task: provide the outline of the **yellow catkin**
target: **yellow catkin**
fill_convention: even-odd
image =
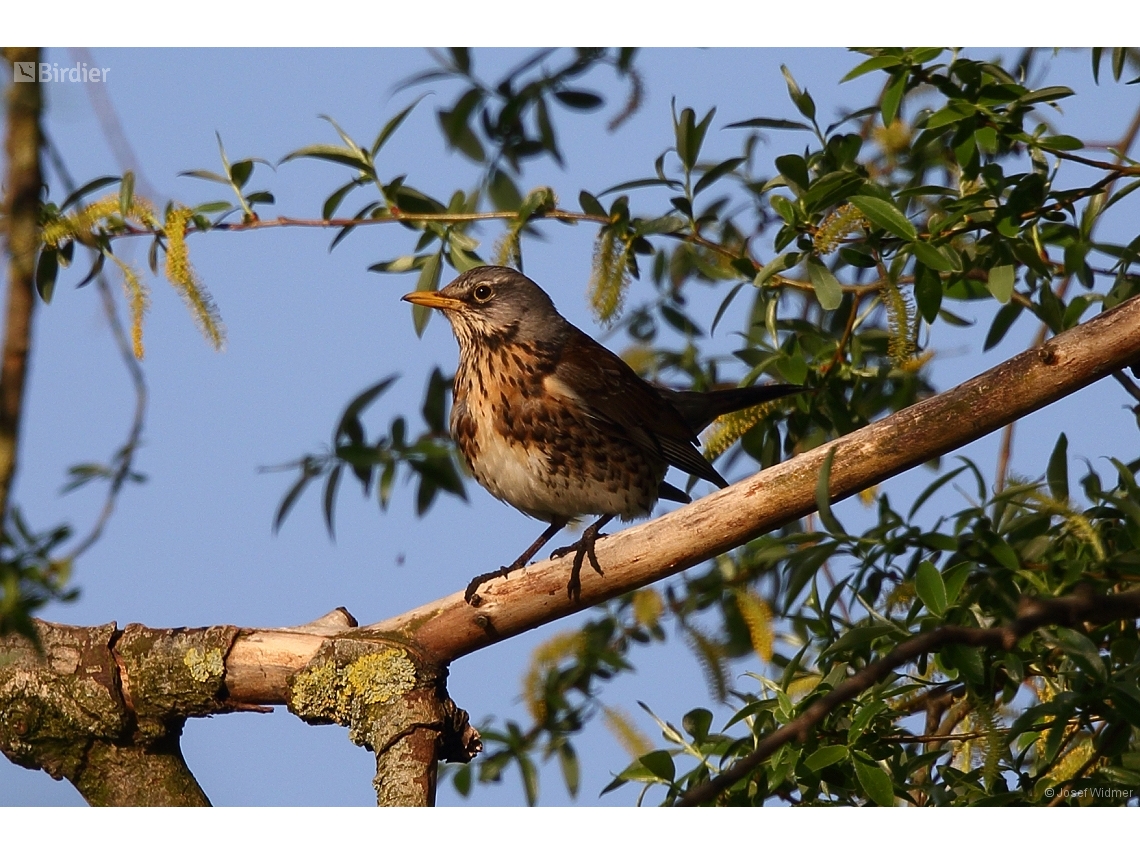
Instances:
[[[493,251],[493,257],[495,265],[521,268],[521,253],[520,236],[521,224],[513,225],[496,241]]]
[[[1093,749],[1091,739],[1079,739],[1073,748],[1068,750],[1065,756],[1060,759],[1057,765],[1053,767],[1049,773],[1049,777],[1054,781],[1067,781],[1076,775],[1092,756]]]
[[[1001,758],[1005,748],[1005,739],[999,728],[995,707],[987,702],[979,702],[973,716],[976,723],[976,729],[985,734],[985,738],[977,741],[977,747],[981,754],[982,779],[987,789],[991,789],[997,778]]]
[[[704,455],[709,461],[714,461],[777,406],[776,402],[767,402],[718,417],[711,425],[703,440]]]
[[[887,156],[893,158],[907,151],[910,145],[913,130],[908,123],[897,118],[887,128],[880,125],[875,127],[872,131],[873,138]]]
[[[131,321],[130,325],[133,350],[135,358],[141,361],[144,357],[144,349],[142,336],[143,318],[150,305],[149,289],[134,269],[115,256],[111,256],[122,272],[124,283],[124,288],[128,301]]]
[[[92,244],[94,237],[123,230],[124,220],[146,228],[157,229],[159,225],[149,202],[144,197],[133,196],[124,219],[119,195],[113,194],[104,197],[67,215],[62,215],[43,224],[41,235],[45,245],[51,248],[57,248],[66,240],[78,240],[82,243]]]
[[[633,593],[631,600],[632,612],[635,620],[640,626],[651,628],[658,624],[664,612],[664,603],[662,597],[656,590],[649,588],[642,588]]]
[[[913,581],[905,580],[895,585],[886,596],[884,606],[888,612],[897,607],[902,607],[907,606],[914,601],[916,594],[916,589]]]
[[[723,646],[694,627],[688,625],[685,641],[695,655],[708,684],[710,693],[719,702],[725,702],[729,681]]]
[[[863,228],[866,222],[859,210],[850,204],[846,203],[833,211],[821,222],[813,238],[813,246],[817,254],[821,256],[827,255],[838,249],[843,240],[854,232]]]
[[[1047,703],[1055,697],[1055,692],[1050,684],[1044,680],[1037,680],[1034,687],[1037,695],[1041,703]],[[1044,757],[1049,732],[1050,728],[1043,728],[1035,741],[1036,749],[1039,757]],[[1049,724],[1054,720],[1055,716],[1047,715],[1042,718],[1042,724]]]
[[[926,365],[935,355],[935,350],[927,349],[921,353],[913,355],[909,358],[902,361],[899,366],[904,371],[910,373],[916,372]]]
[[[1089,545],[1097,559],[1103,561],[1106,557],[1105,548],[1097,532],[1088,517],[1066,503],[1057,500],[1039,491],[1032,491],[1027,498],[1028,504],[1038,510],[1064,519],[1064,529]]]
[[[915,349],[914,341],[916,328],[916,312],[912,299],[899,288],[897,284],[885,278],[880,291],[882,301],[886,310],[890,337],[888,352],[893,363],[900,367],[913,356]]]
[[[765,600],[748,589],[733,589],[736,604],[748,630],[753,649],[762,662],[770,662],[773,654],[774,637],[771,608]]]
[[[164,227],[167,243],[166,263],[164,272],[167,279],[183,297],[200,329],[215,349],[220,350],[224,345],[225,334],[219,314],[209,294],[199,281],[190,263],[185,239],[187,226],[192,216],[190,209],[179,206],[171,206]]]
[[[577,655],[581,648],[582,638],[578,631],[567,631],[555,635],[538,645],[532,652],[529,667],[523,678],[523,697],[534,722],[542,722],[546,719],[545,682],[548,671],[564,659]]]
[[[604,324],[611,324],[620,313],[625,294],[630,281],[627,260],[628,245],[618,241],[614,230],[606,228],[601,231],[595,244],[592,270],[589,289],[589,300],[596,318]]]
[[[638,728],[627,714],[619,708],[608,706],[603,706],[603,718],[606,727],[625,751],[634,759],[649,753],[653,750],[653,745],[650,739]]]
[[[817,674],[809,674],[804,676],[797,678],[788,685],[787,692],[788,696],[794,699],[799,699],[807,695],[817,687],[823,678]]]

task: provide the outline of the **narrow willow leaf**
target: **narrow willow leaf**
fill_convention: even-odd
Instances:
[[[825,458],[821,466],[815,491],[815,498],[819,517],[826,530],[835,536],[845,536],[846,532],[832,512],[830,501],[830,475],[836,449],[832,448]]]
[[[906,240],[912,241],[916,239],[917,233],[914,225],[907,218],[903,211],[891,202],[871,196],[860,195],[851,197],[849,201],[853,204],[870,220],[872,224]]]
[[[935,566],[930,561],[923,561],[919,566],[915,580],[916,592],[923,603],[931,613],[937,617],[942,617],[948,606],[946,587],[941,575]]]
[[[1068,441],[1066,434],[1062,432],[1057,441],[1048,463],[1047,476],[1050,492],[1057,501],[1067,503],[1070,495],[1069,490],[1067,458]]]

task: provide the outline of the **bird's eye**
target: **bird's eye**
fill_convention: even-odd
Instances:
[[[474,298],[479,302],[487,302],[491,297],[493,292],[491,287],[487,285],[479,285],[474,289],[473,294]]]

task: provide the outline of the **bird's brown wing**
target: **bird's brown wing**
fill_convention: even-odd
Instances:
[[[676,408],[618,357],[575,328],[566,341],[553,377],[566,387],[596,419],[615,425],[632,441],[650,453],[660,456],[670,465],[723,487],[728,484],[696,448],[697,437]]]

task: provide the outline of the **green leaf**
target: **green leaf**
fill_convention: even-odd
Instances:
[[[422,408],[422,415],[430,430],[434,433],[443,435],[448,430],[445,417],[446,403],[446,397],[451,385],[437,366],[433,371],[429,381]]]
[[[227,177],[211,171],[205,170],[188,170],[177,173],[181,177],[193,177],[218,183],[229,185],[230,181]]]
[[[917,306],[921,315],[931,325],[938,316],[943,296],[943,287],[939,276],[924,265],[919,262],[915,264],[915,278],[914,293]]]
[[[589,111],[603,106],[604,100],[597,94],[585,91],[571,90],[558,90],[553,93],[556,99],[566,106],[576,110]]]
[[[1049,459],[1047,470],[1047,479],[1051,493],[1056,500],[1063,503],[1067,503],[1070,495],[1069,490],[1067,456],[1068,442],[1066,434],[1062,432],[1057,441]]]
[[[640,757],[641,764],[647,769],[661,782],[672,783],[675,777],[675,766],[671,755],[667,750],[661,749]]]
[[[1003,566],[1013,572],[1017,572],[1020,568],[1020,563],[1017,554],[1007,541],[999,537],[995,537],[989,544],[989,550],[992,556]]]
[[[1107,671],[1099,650],[1096,646],[1086,635],[1073,629],[1062,627],[1057,627],[1056,634],[1062,649],[1078,666],[1084,674],[1094,675],[1101,681],[1107,680]]]
[[[702,708],[696,708],[685,714],[682,720],[682,727],[698,742],[702,742],[707,739],[713,719],[712,711]]]
[[[322,207],[322,219],[331,219],[334,215],[346,196],[355,188],[360,186],[355,179],[343,185],[327,197]]]
[[[135,184],[135,176],[132,171],[128,171],[123,174],[120,190],[119,201],[119,206],[120,214],[125,220],[128,216],[133,203],[133,195]]]
[[[996,314],[983,346],[983,350],[988,350],[999,344],[1009,329],[1023,311],[1023,306],[1012,301],[1001,307]]]
[[[850,202],[856,206],[867,218],[872,224],[908,241],[914,241],[917,236],[916,229],[901,210],[891,202],[871,196],[859,195],[850,197]]]
[[[847,82],[875,70],[893,68],[901,64],[901,60],[898,56],[884,55],[880,55],[868,59],[862,62],[841,78],[840,83]]]
[[[576,796],[579,790],[580,778],[580,769],[577,755],[571,743],[567,741],[562,744],[558,753],[560,765],[567,790],[572,797]]]
[[[387,122],[377,136],[370,150],[370,154],[374,158],[379,151],[417,105],[426,96],[426,92]]]
[[[832,447],[826,456],[821,466],[815,490],[815,499],[820,520],[828,532],[836,536],[845,536],[846,532],[832,512],[830,501],[830,473],[836,450]]]
[[[604,217],[608,216],[607,212],[595,196],[584,190],[579,193],[579,204],[584,213],[594,216],[599,216]]]
[[[895,120],[904,94],[909,74],[905,70],[896,76],[884,92],[881,104],[881,113],[884,126],[889,127]]]
[[[805,761],[806,767],[813,772],[817,772],[847,758],[848,754],[848,746],[841,745],[823,746],[813,752]]]
[[[309,158],[322,160],[347,166],[360,170],[371,178],[375,177],[375,170],[360,153],[350,148],[328,144],[314,144],[301,148],[289,153],[281,159],[280,163],[284,163],[301,158]]]
[[[330,538],[335,538],[334,520],[335,502],[336,495],[343,469],[341,466],[335,466],[329,474],[323,496],[323,511],[327,529]]]
[[[730,173],[739,166],[744,163],[746,159],[741,157],[735,157],[724,161],[711,168],[704,173],[694,186],[693,191],[694,195],[698,194],[718,179]]]
[[[976,686],[984,684],[985,678],[985,666],[980,652],[977,647],[955,644],[946,646],[941,652],[942,657],[946,660],[955,668],[959,670],[961,676],[968,682]]]
[[[915,577],[916,592],[923,603],[932,614],[937,617],[942,617],[948,606],[946,587],[943,578],[935,566],[929,560],[924,560],[920,564]]]
[[[1046,101],[1052,101],[1071,96],[1075,94],[1073,90],[1064,86],[1051,86],[1029,92],[1016,99],[1019,104],[1031,104]]]
[[[955,266],[954,260],[940,248],[924,241],[916,241],[909,246],[915,257],[929,268],[938,271],[952,271]]]
[[[799,155],[790,154],[780,156],[775,159],[775,164],[778,170],[791,184],[793,190],[798,190],[802,193],[808,189],[810,182],[806,161]]]
[[[856,775],[865,792],[874,803],[880,806],[887,807],[893,806],[895,802],[893,786],[889,777],[879,766],[857,760],[854,764]]]
[[[348,435],[349,425],[354,422],[358,421],[359,414],[381,395],[386,391],[389,386],[397,380],[399,375],[392,374],[362,391],[348,404],[339,421],[333,435],[333,445],[337,445],[340,438]]]
[[[730,129],[753,128],[784,129],[806,130],[811,131],[812,127],[808,124],[802,122],[772,118],[759,117],[727,125],[726,128]]]
[[[248,159],[234,163],[230,169],[230,177],[231,181],[239,190],[244,187],[252,173],[254,166],[253,161]]]
[[[814,288],[820,305],[824,310],[831,311],[838,309],[842,302],[843,296],[841,284],[831,271],[824,264],[813,257],[807,260],[807,267],[810,280]]]
[[[990,269],[987,280],[987,288],[1000,303],[1005,304],[1009,303],[1013,293],[1015,277],[1015,269],[1013,265],[999,265]]]
[[[441,274],[441,254],[437,253],[428,257],[423,266],[417,281],[416,291],[438,291]],[[428,323],[432,310],[425,306],[413,305],[413,323],[417,337],[421,336]]]
[[[1042,147],[1062,151],[1071,151],[1081,149],[1085,147],[1084,142],[1075,137],[1068,135],[1056,135],[1039,138],[1038,142]]]
[[[38,294],[45,304],[50,304],[54,292],[59,266],[59,254],[58,250],[45,247],[41,251],[37,263],[35,277],[35,284]]]
[[[785,79],[791,99],[800,113],[814,123],[816,110],[814,102],[808,93],[800,88],[789,70],[785,65],[781,65],[781,71]]]
[[[275,515],[272,528],[275,533],[279,530],[289,512],[308,484],[320,474],[320,469],[312,465],[308,457],[301,462],[301,474],[298,479],[286,493]]]
[[[90,181],[68,195],[60,206],[60,210],[64,211],[84,197],[106,186],[119,182],[121,178],[117,176],[105,176]]]
[[[754,278],[753,283],[756,287],[762,287],[773,275],[788,269],[798,263],[800,256],[798,253],[783,253],[775,257],[761,268]]]

